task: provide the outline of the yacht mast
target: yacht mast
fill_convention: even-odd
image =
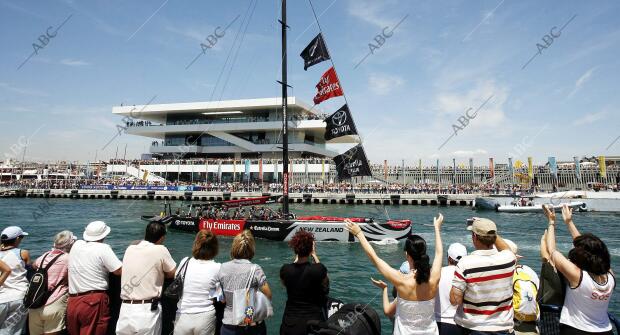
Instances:
[[[282,71],[280,83],[282,87],[282,104],[283,126],[282,130],[283,146],[283,185],[282,208],[284,218],[288,218],[289,210],[289,174],[288,176],[289,169],[288,140],[287,93],[288,86],[287,81],[287,34],[286,13],[286,0],[282,0],[282,9],[280,24],[281,22],[282,40]]]

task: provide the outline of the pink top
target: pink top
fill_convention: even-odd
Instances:
[[[68,254],[58,249],[53,249],[39,257],[34,263],[34,267],[38,269],[41,266],[47,266],[48,263],[58,255],[63,253],[51,266],[47,271],[48,281],[48,290],[52,292],[45,305],[49,305],[57,300],[64,295],[68,293]],[[44,264],[41,265],[42,259],[46,255]]]

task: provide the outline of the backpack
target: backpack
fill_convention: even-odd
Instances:
[[[55,257],[44,267],[43,266],[45,259],[49,254],[48,252],[43,258],[41,262],[41,266],[36,270],[30,279],[28,289],[24,297],[23,302],[27,308],[34,309],[44,306],[48,299],[55,289],[50,291],[48,288],[48,276],[47,271],[51,266],[63,253],[60,254]]]
[[[309,334],[316,335],[381,335],[381,322],[378,313],[366,304],[345,304],[336,312],[328,318],[326,322],[312,321],[308,321],[309,330]]]
[[[513,279],[513,306],[515,319],[522,321],[535,321],[538,319],[539,311],[539,307],[537,301],[538,288],[532,280],[531,276],[525,271],[521,267],[517,267]]]

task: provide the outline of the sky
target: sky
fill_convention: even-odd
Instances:
[[[531,155],[535,162],[545,162],[550,155],[563,162],[577,156],[620,155],[620,33],[618,1],[551,1],[481,0],[473,1],[339,0],[311,0],[370,161],[417,165],[418,160],[465,164],[471,156],[481,166],[492,156],[500,164],[509,158],[525,161]],[[112,115],[112,107],[122,104],[171,103],[280,96],[280,50],[279,0],[255,0],[203,1],[190,0],[84,1],[68,0],[32,1],[0,0],[0,145],[4,158],[44,161],[80,161],[118,157],[137,158],[148,150],[150,139],[117,132],[122,118]],[[288,0],[289,95],[311,103],[320,76],[332,65],[329,61],[318,64],[305,71],[299,53],[319,31],[308,0]],[[330,114],[346,101],[341,96],[318,105],[318,110]],[[201,47],[219,26],[220,37],[203,55]]]

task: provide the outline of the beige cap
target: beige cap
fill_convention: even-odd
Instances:
[[[496,224],[492,221],[488,219],[484,218],[475,218],[472,225],[467,227],[467,229],[473,232],[479,236],[495,236],[497,232]]]

